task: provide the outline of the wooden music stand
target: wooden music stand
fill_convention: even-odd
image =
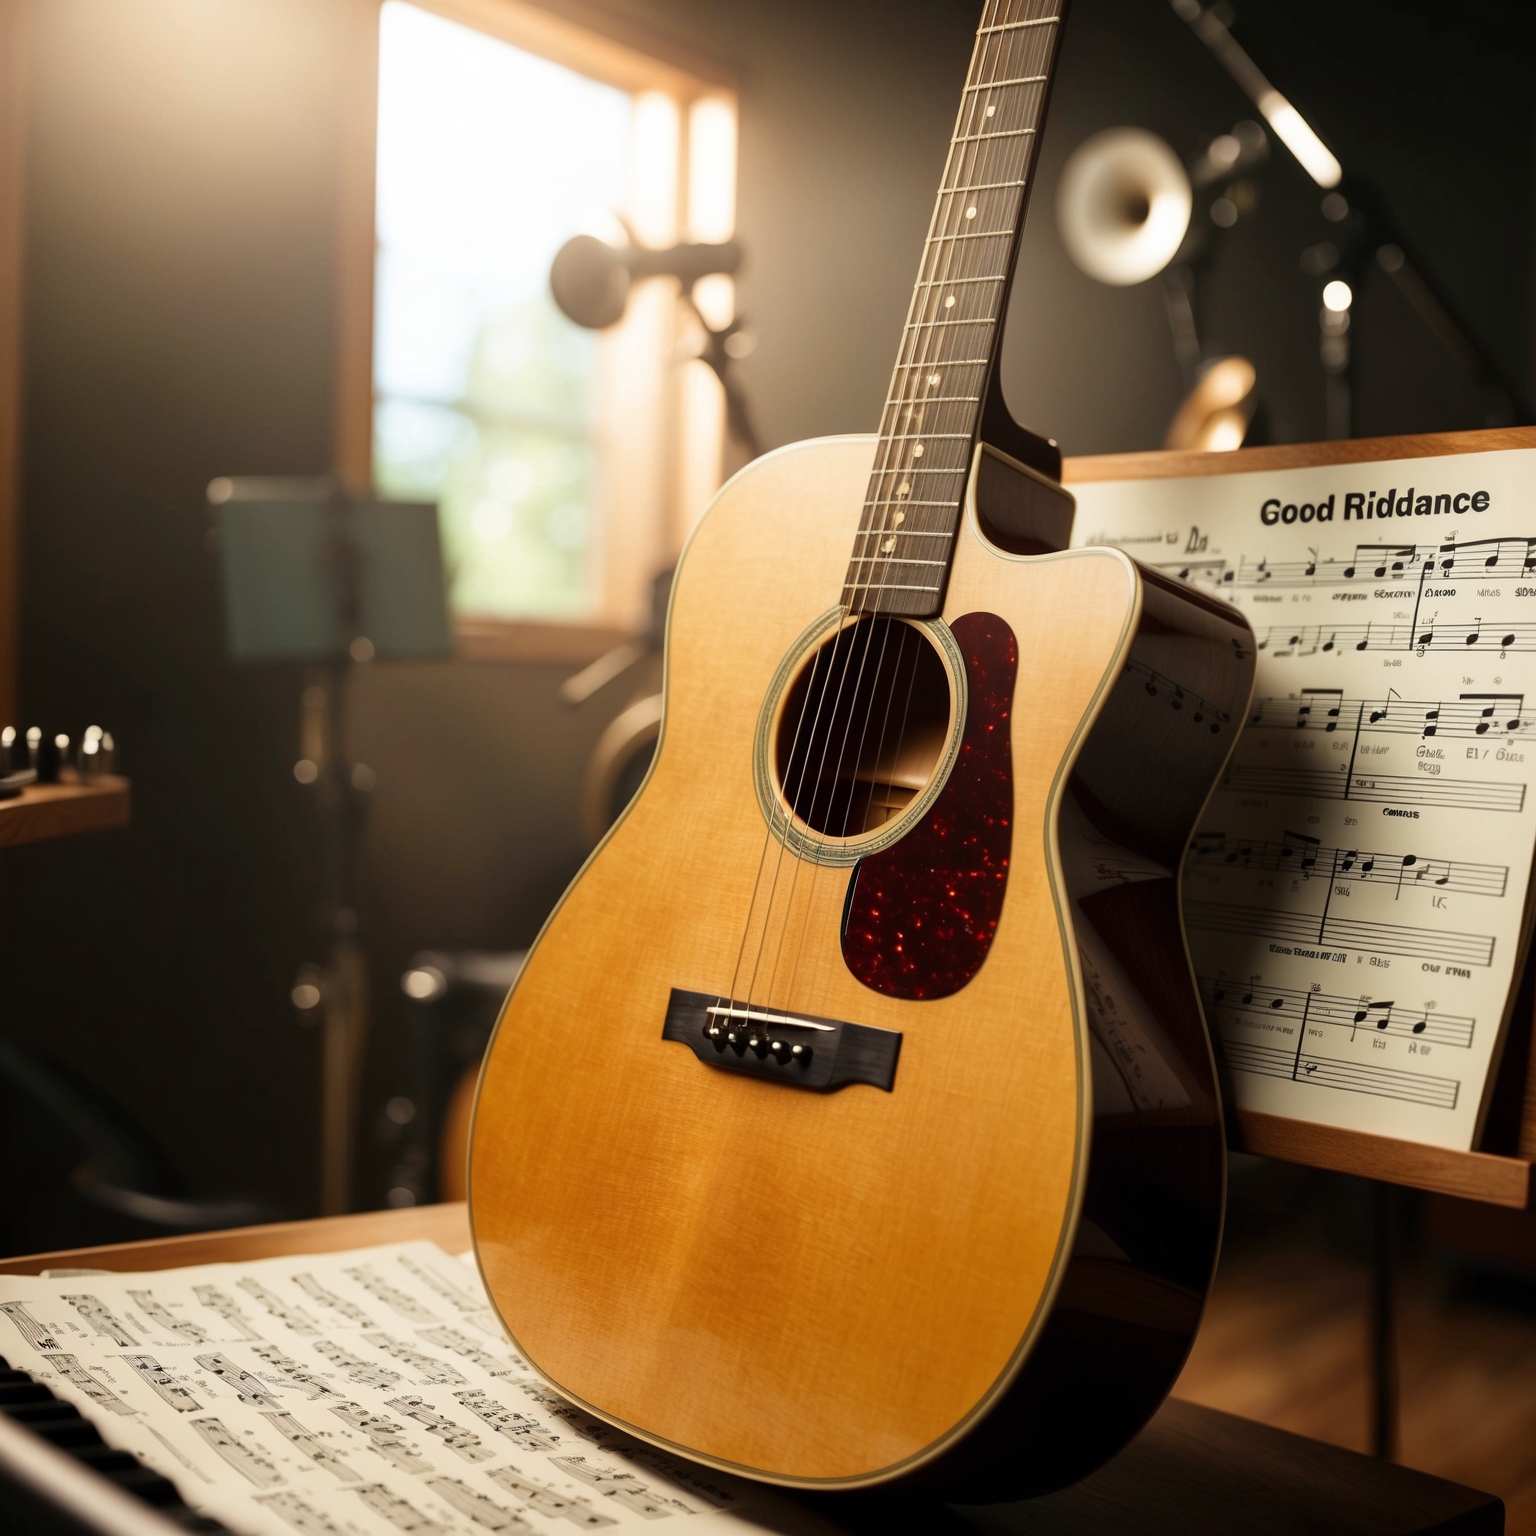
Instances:
[[[1456,1151],[1243,1110],[1228,1111],[1229,1142],[1234,1150],[1516,1210],[1531,1209],[1536,1191],[1536,1072],[1531,1045],[1536,999],[1536,970],[1528,953],[1480,1151]],[[1220,475],[1536,447],[1536,428],[1523,427],[1244,449],[1228,453],[1157,452],[1065,459],[1062,482],[1069,486],[1093,482]]]

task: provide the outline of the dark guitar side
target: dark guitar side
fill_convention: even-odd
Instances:
[[[1214,1061],[1186,949],[1179,902],[1179,870],[1207,796],[1201,786],[1216,784],[1246,714],[1256,664],[1250,631],[1234,612],[1141,566],[1144,611],[1125,666],[1075,765],[1060,810],[1059,847],[1083,977],[1093,1076],[1089,1169],[1074,1248],[1043,1334],[1008,1392],[965,1440],[921,1472],[918,1481],[958,1500],[1017,1499],[1046,1493],[1082,1479],[1103,1462],[1105,1445],[1126,1444],[1151,1417],[1181,1370],[1200,1322],[1219,1247],[1224,1205],[1225,1145]]]

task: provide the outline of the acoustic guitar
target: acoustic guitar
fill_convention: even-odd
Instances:
[[[1243,617],[1108,548],[1066,549],[1073,511],[1055,446],[1013,425],[997,388],[998,339],[1060,32],[1063,0],[987,0],[879,434],[812,441],[766,454],[724,487],[694,533],[678,572],[667,625],[664,724],[649,777],[547,921],[505,1006],[481,1073],[470,1151],[470,1210],[481,1273],[512,1340],[549,1385],[602,1421],[705,1464],[799,1489],[857,1489],[910,1480],[973,1499],[1043,1492],[1086,1474],[1146,1422],[1178,1372],[1198,1322],[1217,1250],[1224,1197],[1223,1139],[1212,1059],[1178,909],[1180,860],[1251,697],[1254,646]]]

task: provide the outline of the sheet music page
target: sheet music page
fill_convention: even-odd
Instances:
[[[655,1451],[576,1410],[542,1384],[505,1339],[474,1270],[428,1242],[147,1273],[49,1279],[0,1276],[0,1354],[76,1405],[112,1446],[131,1451],[173,1481],[190,1506],[252,1536],[447,1536],[451,1533],[655,1530],[829,1532],[830,1527],[774,1492]]]
[[[1184,921],[1208,1019],[1239,1107],[1462,1150],[1475,1146],[1520,964],[1536,818],[1531,788],[1536,700],[1536,450],[1517,450],[1230,475],[1077,484],[1076,544],[1110,544],[1243,610],[1259,647],[1254,706],[1184,865]],[[1164,686],[1170,708],[1194,707],[1176,689]]]

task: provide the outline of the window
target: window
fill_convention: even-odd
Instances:
[[[373,482],[387,496],[437,500],[453,606],[463,634],[527,636],[530,627],[638,628],[645,621],[652,577],[675,559],[685,535],[720,481],[725,415],[718,381],[690,355],[692,318],[669,280],[638,285],[622,323],[600,334],[578,329],[557,310],[548,290],[549,263],[564,240],[583,231],[623,245],[627,228],[642,245],[730,238],[734,218],[735,104],[728,90],[515,0],[385,0],[378,12],[378,60],[368,464]],[[734,298],[729,278],[702,283],[696,298],[713,325],[729,321]]]

